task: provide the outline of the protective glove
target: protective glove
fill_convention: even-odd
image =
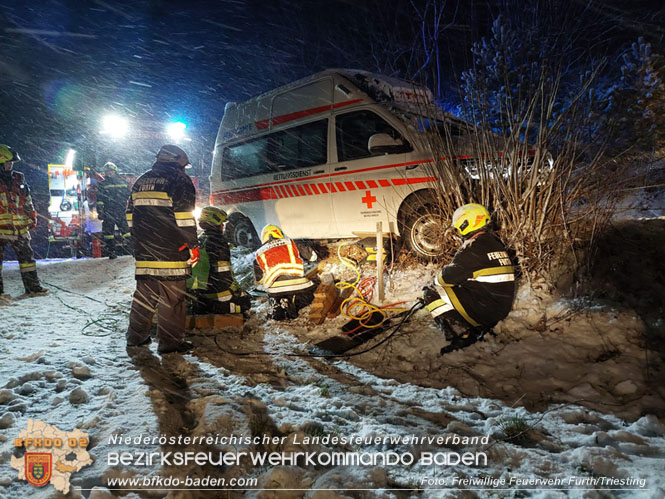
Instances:
[[[104,211],[98,208],[97,211],[97,215],[98,219],[103,221],[104,219]]]
[[[190,259],[188,261],[189,264],[193,267],[197,265],[199,261],[200,255],[200,251],[199,247],[194,247],[189,250],[190,255]]]
[[[31,218],[32,220],[29,226],[28,225],[28,230],[31,231],[35,229],[37,225],[37,217],[35,213]]]
[[[428,305],[433,302],[441,298],[440,294],[431,286],[426,286],[422,288],[423,294],[421,299],[424,305]]]
[[[318,260],[318,256],[315,251],[312,251],[312,254],[310,258],[309,257],[309,262],[316,262]]]

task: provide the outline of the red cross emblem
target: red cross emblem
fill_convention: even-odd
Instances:
[[[377,201],[376,197],[371,195],[371,191],[367,190],[366,193],[365,197],[362,198],[361,201],[366,204],[368,209],[372,209],[372,204]]]

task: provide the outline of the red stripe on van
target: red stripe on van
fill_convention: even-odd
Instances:
[[[378,188],[378,187],[377,183],[373,180],[369,180],[368,179],[367,184],[370,189],[373,188]],[[364,188],[365,187],[361,188],[364,189]]]
[[[290,185],[275,185],[275,186],[247,188],[243,190],[219,191],[211,194],[211,204],[216,205],[232,204],[272,199],[287,198],[301,196],[312,195],[312,191],[317,194],[336,193],[335,184],[336,184],[340,192],[347,192],[342,182],[336,182],[334,183],[302,184]],[[393,185],[399,186],[407,184],[413,184],[435,182],[435,177],[418,177],[405,179],[403,178],[392,179]],[[377,181],[383,187],[391,187],[390,181],[383,179]],[[371,188],[376,187],[376,181],[369,180],[365,182]],[[357,186],[361,181],[356,181]],[[344,182],[345,185],[350,182]]]
[[[326,105],[317,107],[280,115],[272,118],[272,124],[273,126],[282,124],[301,118],[331,110],[331,105]],[[255,125],[258,130],[262,130],[267,129],[271,121],[269,118],[255,122]],[[338,108],[361,102],[362,102],[362,98],[334,104],[332,108]]]
[[[414,184],[427,182],[431,182],[435,181],[435,177],[421,177],[419,178],[407,178],[406,181],[407,184]]]
[[[362,181],[356,181],[356,184],[358,188],[362,190],[366,190],[366,187],[364,182]]]
[[[352,181],[345,181],[344,183],[346,187],[349,191],[353,191],[357,189]]]
[[[272,189],[268,188],[263,188],[259,189],[253,189],[230,193],[213,193],[215,204],[232,204],[265,200],[274,199],[278,198],[274,194]]]

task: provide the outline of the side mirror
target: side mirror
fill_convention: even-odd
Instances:
[[[408,147],[401,138],[396,139],[385,133],[379,133],[371,136],[368,141],[368,150],[372,155],[377,154],[384,154],[405,152],[408,148]]]

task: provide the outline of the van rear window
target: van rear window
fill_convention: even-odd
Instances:
[[[222,180],[231,180],[263,174],[279,172],[325,164],[327,160],[327,141],[328,119],[324,119],[268,134],[261,137],[227,147],[223,150],[222,169]]]

